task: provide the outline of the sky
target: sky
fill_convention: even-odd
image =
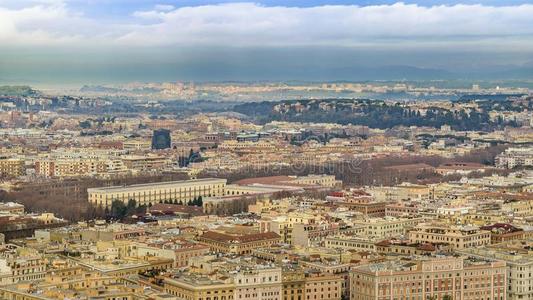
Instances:
[[[187,0],[0,0],[0,84],[96,84],[138,81],[224,81],[293,80],[316,81],[353,80],[498,78],[502,79],[533,79],[533,1],[508,0],[504,1],[447,1],[431,0],[407,1],[273,0],[241,1]]]

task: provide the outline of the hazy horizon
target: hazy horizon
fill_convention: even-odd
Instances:
[[[260,1],[252,2],[216,1],[34,0],[24,1],[0,0],[0,84],[61,85],[103,84],[108,83],[178,81],[324,81],[471,79],[487,80],[506,79],[533,80],[533,1],[403,1]]]

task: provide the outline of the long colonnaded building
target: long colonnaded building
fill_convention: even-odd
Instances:
[[[158,203],[165,203],[184,204],[201,196],[205,202],[209,202],[206,209],[208,213],[214,213],[213,202],[224,202],[224,197],[234,197],[271,194],[280,191],[303,191],[309,189],[331,188],[340,185],[342,181],[336,180],[334,175],[310,175],[306,176],[277,176],[246,179],[227,186],[227,179],[208,178],[165,182],[94,188],[87,189],[88,200],[92,205],[110,208],[113,202],[117,200],[127,204],[131,200],[135,200],[137,205],[145,205],[149,206]]]
[[[193,200],[199,197],[214,197],[224,195],[227,179],[206,178],[201,179],[152,183],[123,186],[118,186],[95,188],[91,188],[87,189],[89,202],[97,206],[110,208],[113,201],[118,200],[127,203],[131,200],[135,200],[138,205],[151,205],[164,202],[180,203],[185,203]]]

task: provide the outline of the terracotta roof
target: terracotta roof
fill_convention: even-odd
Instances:
[[[293,180],[295,178],[292,178],[288,176],[270,176],[268,177],[260,177],[244,179],[234,182],[234,184],[244,185],[255,184],[253,183],[266,184],[273,184],[281,182]]]
[[[343,194],[345,193],[341,192],[333,191],[335,192],[331,192],[327,195],[329,196],[336,197],[342,197],[345,195]]]
[[[518,228],[510,224],[504,223],[496,223],[492,225],[483,226],[479,229],[492,231],[494,229],[503,231],[509,233],[521,231],[523,230],[520,228]]]
[[[417,164],[412,164],[396,165],[387,167],[384,169],[401,170],[410,170],[429,169],[435,169],[432,166],[424,163],[415,163]]]
[[[371,194],[370,194],[365,191],[361,189],[357,189],[359,190],[355,190],[351,192],[351,195],[354,196],[371,196]]]
[[[429,251],[435,251],[436,249],[435,245],[434,245],[431,243],[423,243],[425,244],[420,244],[417,248],[418,250]]]
[[[391,244],[389,240],[384,240],[379,242],[378,242],[374,245],[379,246],[389,246]]]

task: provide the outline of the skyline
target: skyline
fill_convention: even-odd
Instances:
[[[169,81],[180,80],[213,81],[238,80],[246,81],[267,80],[335,80],[444,79],[533,79],[533,2],[527,1],[478,1],[260,1],[252,2],[216,1],[173,1],[41,0],[21,1],[0,1],[0,83],[56,84],[117,83],[132,81]]]

